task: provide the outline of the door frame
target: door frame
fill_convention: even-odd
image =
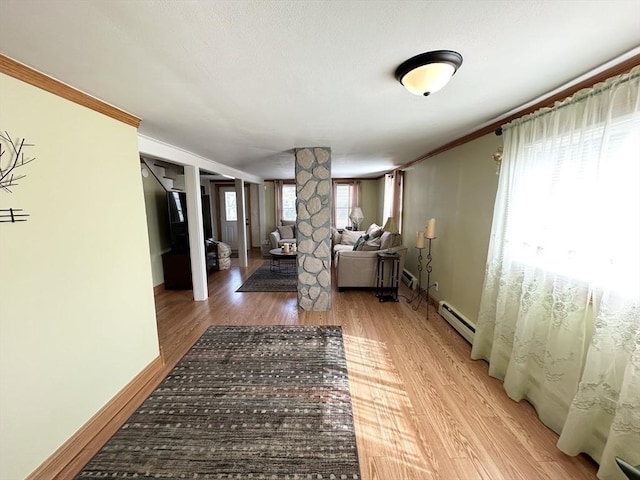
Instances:
[[[221,241],[222,231],[222,224],[221,220],[222,216],[222,206],[220,200],[220,188],[225,187],[231,187],[235,188],[235,181],[225,181],[223,182],[215,182],[216,206],[216,221],[218,237],[218,240]],[[246,212],[250,209],[250,202],[251,194],[249,184],[245,183],[244,190],[245,188],[245,215],[247,223],[246,225],[247,231],[247,247],[249,250],[253,247],[251,238],[253,226],[251,220],[250,211]]]

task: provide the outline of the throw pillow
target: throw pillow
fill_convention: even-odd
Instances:
[[[362,250],[366,239],[366,235],[364,236],[359,237],[355,244],[354,243],[353,251],[357,251]]]
[[[364,233],[363,231],[354,231],[344,230],[342,234],[342,237],[340,243],[343,245],[354,245],[356,242]]]
[[[396,234],[393,234],[389,232],[383,232],[380,238],[380,249],[383,250],[393,247],[394,245],[395,238]]]
[[[380,237],[382,234],[383,233],[382,228],[376,228],[378,229],[374,229],[370,234],[369,232],[369,239],[372,240]]]
[[[373,231],[381,229],[381,227],[374,223],[370,225],[366,232],[370,236]]]
[[[294,239],[293,227],[291,226],[278,226],[277,228],[280,235],[281,239]]]
[[[336,230],[333,232],[332,241],[334,245],[341,244],[342,234]]]

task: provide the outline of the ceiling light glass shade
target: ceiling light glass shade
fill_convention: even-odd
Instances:
[[[412,93],[416,95],[427,96],[439,90],[444,87],[455,73],[462,63],[462,57],[459,53],[448,50],[439,50],[418,55],[404,62],[396,69],[395,76],[397,80],[401,83]]]

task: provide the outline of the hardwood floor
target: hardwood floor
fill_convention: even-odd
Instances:
[[[270,324],[341,325],[343,330],[350,380],[357,440],[363,480],[494,479],[594,479],[597,465],[586,456],[568,457],[556,448],[557,435],[539,421],[533,408],[527,402],[517,403],[507,397],[499,381],[488,376],[486,362],[470,360],[470,345],[431,309],[427,323],[424,305],[415,313],[403,298],[399,303],[379,303],[371,291],[333,292],[333,309],[328,312],[298,312],[296,293],[238,293],[234,292],[263,261],[258,253],[251,253],[248,268],[240,269],[235,258],[231,269],[213,273],[209,278],[209,300],[193,303],[191,291],[158,291],[156,297],[159,339],[168,372],[209,325],[266,325]]]

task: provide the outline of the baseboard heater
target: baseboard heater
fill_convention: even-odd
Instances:
[[[445,301],[441,301],[439,304],[439,314],[459,332],[469,343],[473,344],[475,332],[475,325]]]
[[[418,285],[418,281],[416,277],[407,270],[403,268],[403,271],[401,279],[403,283],[413,290],[416,290]]]

